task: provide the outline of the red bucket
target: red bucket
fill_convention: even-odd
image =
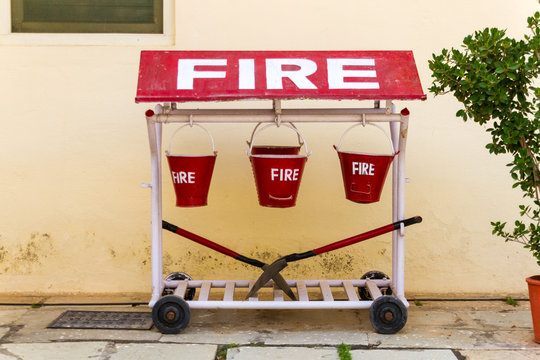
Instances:
[[[283,208],[295,206],[304,167],[309,155],[306,142],[297,129],[288,124],[280,124],[283,126],[293,129],[301,138],[306,151],[306,155],[290,154],[260,153],[256,155],[253,151],[254,146],[253,143],[257,133],[275,124],[269,124],[256,132],[253,136],[248,154],[251,163],[258,195],[258,199],[261,206]]]
[[[346,198],[351,201],[362,203],[370,203],[379,201],[389,168],[395,156],[393,145],[391,140],[381,127],[373,124],[368,124],[375,126],[384,132],[390,142],[393,155],[374,154],[340,151],[342,143],[344,137],[352,128],[362,124],[355,124],[345,131],[341,138],[339,145],[334,147],[337,151],[341,166]]]
[[[166,153],[176,197],[176,206],[181,207],[194,207],[207,205],[207,197],[209,190],[212,175],[217,155],[215,148],[213,139],[207,129],[197,124],[192,124],[200,127],[206,131],[212,143],[212,149],[213,155],[182,155],[170,154],[170,149],[171,145],[169,143],[169,149]],[[175,136],[178,131],[188,125],[185,125],[176,130],[171,139]]]
[[[266,154],[269,155],[298,155],[303,144],[300,137],[297,132],[298,138],[299,146],[268,145],[257,145],[251,146],[253,141],[253,137],[259,127],[263,123],[258,123],[253,130],[250,141],[247,141],[247,145],[251,147],[251,154],[256,155]],[[289,124],[296,129],[295,125],[291,123]]]

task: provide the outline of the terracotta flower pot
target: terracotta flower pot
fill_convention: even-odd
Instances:
[[[532,276],[526,279],[528,284],[529,294],[533,324],[534,333],[536,342],[540,344],[540,275],[535,275],[537,276]]]

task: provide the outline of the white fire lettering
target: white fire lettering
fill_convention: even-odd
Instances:
[[[329,89],[379,89],[379,82],[353,82],[351,81],[345,82],[345,78],[376,78],[376,70],[354,70],[350,69],[348,70],[344,69],[344,66],[375,66],[375,59],[332,58],[327,59],[328,75],[328,81]]]
[[[286,58],[284,59],[266,59],[266,71],[267,89],[283,89],[283,78],[287,77],[300,89],[317,89],[317,87],[306,77],[313,74],[317,71],[317,65],[314,61],[307,59],[298,59]],[[296,70],[283,70],[283,65],[294,65],[300,68]]]
[[[374,174],[374,164],[369,163],[357,162],[352,162],[352,174],[355,175],[355,174],[360,175],[368,175],[373,176]]]
[[[170,173],[172,173],[173,183],[176,184],[180,184],[185,183],[194,184],[195,182],[195,172],[183,172],[185,171],[175,172],[174,171]]]
[[[275,168],[271,168],[271,180],[273,181],[277,179],[277,180],[282,181],[298,181],[299,173],[299,169],[289,169]]]
[[[226,71],[205,71],[195,70],[195,66],[227,66],[227,59],[179,59],[178,62],[177,89],[182,90],[193,90],[194,80],[196,78],[226,78]]]
[[[255,89],[255,66],[254,59],[239,59],[239,89]]]
[[[302,58],[270,58],[265,60],[266,89],[272,90],[283,89],[283,81],[286,77],[299,89],[317,89],[317,87],[308,77],[314,74],[318,71],[317,63],[313,60]],[[345,79],[363,79],[377,78],[377,72],[372,69],[361,70],[346,68],[352,66],[356,67],[363,66],[375,67],[375,59],[341,58],[327,58],[327,77],[328,89],[380,89],[379,82],[373,81],[353,81]],[[223,79],[227,77],[228,59],[178,59],[177,90],[194,90],[194,79]],[[238,90],[256,90],[255,75],[260,71],[255,65],[255,58],[238,59]],[[224,70],[205,70],[200,68],[207,66],[223,66]],[[297,69],[283,69],[287,66],[295,66]],[[265,85],[256,84],[260,87]]]

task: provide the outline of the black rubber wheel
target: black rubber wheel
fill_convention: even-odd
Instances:
[[[187,326],[190,320],[190,312],[189,305],[180,297],[173,295],[167,295],[157,301],[152,310],[152,319],[155,327],[163,334],[178,334]]]
[[[169,274],[165,279],[165,281],[184,280],[193,280],[189,275],[181,272],[176,272]],[[185,295],[184,300],[188,301],[193,300],[195,295],[196,289],[194,288],[188,288]],[[165,288],[163,291],[162,296],[170,295],[174,293],[174,288]]]
[[[383,280],[390,279],[390,277],[384,273],[379,271],[369,271],[362,276],[361,279],[379,280]],[[362,300],[373,300],[369,292],[366,287],[359,287],[358,290],[359,295]],[[390,287],[385,288],[380,288],[382,295],[392,295],[392,291]]]
[[[407,309],[401,301],[395,297],[391,296],[382,296],[373,301],[370,310],[370,320],[373,327],[376,331],[382,334],[394,334],[401,330],[405,325],[407,321]]]

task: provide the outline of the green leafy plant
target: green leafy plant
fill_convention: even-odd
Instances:
[[[236,343],[232,343],[224,346],[220,346],[220,347],[217,352],[216,357],[217,360],[225,360],[227,357],[227,353],[230,348],[232,348],[239,347],[240,345]]]
[[[512,297],[508,296],[507,296],[504,301],[509,305],[514,306],[514,307],[519,305],[517,301],[515,301]]]
[[[351,348],[350,346],[343,343],[342,343],[337,346],[338,355],[340,360],[352,360],[352,357],[350,352]]]
[[[506,36],[505,30],[494,28],[487,28],[465,38],[461,49],[443,49],[439,55],[434,54],[429,64],[434,80],[429,90],[436,95],[452,93],[463,106],[455,115],[466,121],[470,119],[485,127],[487,132],[491,134],[492,141],[485,146],[493,154],[509,154],[514,158],[508,165],[514,188],[519,188],[523,194],[525,204],[519,205],[520,218],[514,222],[513,229],[506,230],[506,222],[491,222],[494,234],[507,240],[520,243],[530,250],[540,265],[540,124],[540,88],[537,87],[540,61],[540,12],[536,13],[528,19],[528,26],[531,31],[523,40],[517,40]]]

